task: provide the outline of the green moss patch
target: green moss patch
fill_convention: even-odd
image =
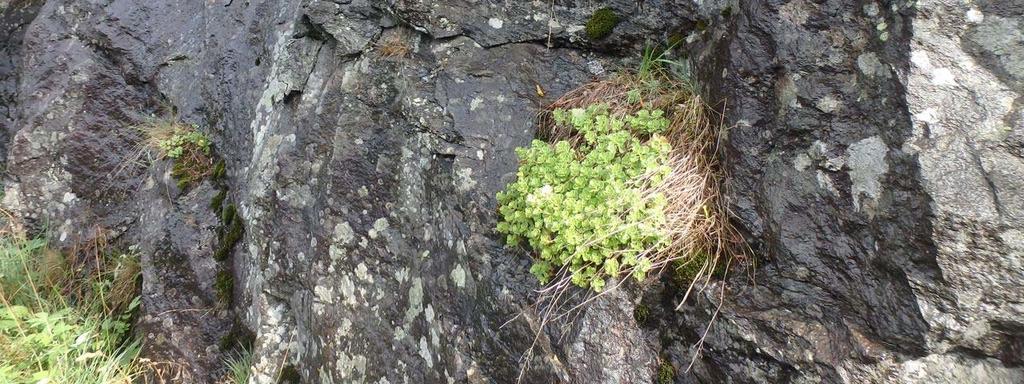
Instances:
[[[593,13],[591,17],[587,22],[585,26],[585,31],[588,37],[592,40],[599,40],[604,38],[611,34],[614,29],[620,22],[620,18],[612,8],[601,8]]]
[[[220,302],[228,305],[232,302],[234,283],[233,277],[230,271],[226,270],[220,270],[215,277],[214,288]]]
[[[227,195],[227,190],[221,190],[211,199],[210,206],[211,210],[215,212],[221,212],[223,207],[223,203]]]
[[[646,324],[649,319],[650,315],[650,308],[646,305],[642,304],[638,304],[634,309],[633,315],[636,322],[641,325]]]
[[[676,374],[675,368],[666,359],[662,359],[658,367],[655,383],[660,384],[673,384]]]

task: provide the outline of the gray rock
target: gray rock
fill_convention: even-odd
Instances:
[[[697,63],[709,93],[728,101],[727,120],[736,127],[730,130],[727,155],[730,193],[739,222],[753,241],[755,253],[763,256],[755,281],[736,273],[729,280],[729,291],[693,370],[682,381],[795,382],[1020,382],[1022,260],[1019,233],[1021,209],[1020,162],[1017,101],[1021,96],[1018,61],[1021,9],[998,1],[971,5],[939,0],[907,4],[816,2],[706,4],[699,12],[714,19],[707,31],[691,37],[698,54]],[[664,344],[678,364],[688,363],[701,326],[707,323],[718,304],[718,291],[711,289],[676,320],[662,322],[660,335],[678,340]],[[726,7],[733,9],[730,17],[716,16]]]
[[[225,371],[224,361],[234,350],[238,337],[233,335],[234,318],[228,302],[219,296],[216,285],[218,271],[225,266],[211,257],[218,244],[217,229],[220,224],[217,213],[211,211],[210,202],[217,192],[208,181],[186,192],[177,190],[176,183],[170,176],[167,162],[162,162],[154,168],[162,172],[149,176],[139,192],[139,238],[133,240],[139,244],[143,268],[142,303],[135,331],[143,337],[143,355],[154,363],[157,368],[149,379],[189,382],[214,382],[222,378]]]
[[[1021,82],[1022,9],[1011,2],[929,0],[915,4],[829,1],[605,1],[623,20],[606,39],[590,41],[581,28],[599,5],[593,2],[257,1],[172,2],[127,0],[100,2],[53,0],[14,2],[4,10],[0,46],[0,113],[7,133],[4,207],[34,230],[48,226],[63,247],[87,240],[96,225],[145,251],[143,309],[139,330],[150,335],[147,358],[178,361],[196,382],[212,382],[222,373],[217,364],[226,351],[217,344],[238,322],[255,336],[254,382],[376,383],[431,382],[653,382],[659,366],[671,365],[675,382],[1021,382],[1024,236],[1021,232],[1024,119]],[[533,139],[535,111],[567,91],[639,54],[645,40],[682,40],[709,97],[726,101],[728,201],[757,258],[753,281],[742,268],[707,287],[676,312],[684,288],[669,280],[616,292],[586,307],[572,323],[540,324],[528,254],[505,247],[495,232],[495,193],[515,177],[515,149]],[[154,168],[132,162],[140,138],[133,126],[166,104],[210,135],[227,165],[226,186],[246,227],[230,263],[236,283],[232,308],[217,308],[213,289],[216,218],[204,205],[215,192],[209,183],[178,192],[162,164]],[[631,312],[640,299],[651,313],[638,324]],[[408,54],[384,57],[383,44],[401,44]],[[699,356],[695,346],[713,317]],[[179,310],[214,307],[207,315]]]

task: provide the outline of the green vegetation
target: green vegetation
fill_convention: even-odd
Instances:
[[[671,48],[647,48],[637,69],[583,85],[557,99],[539,119],[538,138],[530,146],[516,150],[520,161],[516,180],[497,196],[501,218],[496,228],[511,246],[523,245],[533,252],[534,261],[530,271],[547,287],[541,292],[549,298],[574,285],[601,292],[610,281],[619,282],[630,275],[638,281],[665,267],[676,267],[688,287],[707,279],[741,253],[738,233],[730,226],[719,188],[722,176],[718,171],[718,136],[721,129],[698,93],[699,87],[688,78],[690,66],[664,58]]]
[[[657,384],[673,384],[676,374],[675,369],[666,359],[662,359],[658,367],[656,381]]]
[[[248,349],[242,348],[235,354],[230,356],[224,361],[228,369],[227,377],[225,381],[229,384],[246,384],[251,373],[252,359],[252,354]]]
[[[222,180],[226,175],[226,166],[225,162],[222,158],[221,160],[217,161],[211,173],[211,178],[214,180]]]
[[[221,270],[217,274],[213,285],[220,303],[224,305],[230,305],[232,301],[234,284],[232,272],[232,266],[229,260],[234,248],[244,235],[244,228],[242,219],[238,215],[236,206],[230,203],[224,204],[228,194],[225,186],[220,191],[211,201],[211,208],[217,213],[220,220],[220,225],[218,229],[218,243],[213,255],[214,260],[221,264]]]
[[[650,314],[650,310],[648,306],[643,304],[638,304],[634,309],[633,315],[636,322],[640,325],[646,324],[646,323],[649,318]]]
[[[232,300],[234,283],[233,278],[230,271],[226,270],[221,270],[216,275],[214,284],[214,288],[221,303],[230,304]]]
[[[160,119],[152,119],[148,121],[139,128],[146,138],[145,142],[147,146],[158,151],[161,157],[173,159],[172,175],[176,180],[179,188],[184,189],[206,178],[219,172],[223,175],[223,165],[218,161],[215,165],[212,143],[208,137],[198,130],[198,126],[181,123],[176,117]]]
[[[139,268],[134,256],[124,255],[113,257],[97,255],[80,274],[62,255],[49,249],[45,239],[23,240],[8,235],[0,238],[0,383],[131,383],[142,371],[136,359],[140,344],[130,339],[129,331],[132,313],[140,306],[137,294]]]
[[[210,206],[211,210],[215,212],[221,212],[223,207],[223,203],[227,196],[227,189],[222,189],[211,199]]]
[[[530,147],[516,150],[521,160],[517,181],[498,195],[502,219],[496,230],[507,235],[508,244],[528,243],[539,254],[530,271],[543,283],[548,283],[559,269],[570,268],[572,283],[601,291],[607,279],[628,272],[638,280],[643,280],[653,265],[648,253],[664,244],[666,237],[664,230],[666,201],[664,195],[646,196],[645,191],[659,186],[671,170],[667,165],[671,146],[660,134],[670,124],[661,110],[642,110],[623,119],[611,116],[607,106],[595,105],[586,109],[554,110],[554,123],[569,126],[583,139],[573,143],[564,139],[552,145],[536,139]]]
[[[197,152],[208,157],[211,153],[211,142],[205,135],[195,129],[199,128],[193,125],[190,129],[182,129],[175,132],[169,137],[158,142],[158,146],[168,158],[179,159],[194,152]]]
[[[608,36],[619,23],[620,19],[613,9],[607,7],[596,10],[587,22],[585,26],[585,31],[588,37],[592,40],[599,40]]]
[[[241,219],[238,215],[235,207],[232,203],[223,206],[220,217],[222,226],[218,229],[219,238],[218,247],[214,254],[214,259],[218,261],[223,261],[228,259],[238,241],[241,240],[244,234],[244,227]]]

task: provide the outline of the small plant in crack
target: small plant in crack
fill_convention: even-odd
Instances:
[[[159,158],[167,158],[173,160],[172,175],[177,181],[179,188],[184,189],[212,175],[216,169],[215,164],[212,143],[204,133],[200,132],[197,125],[183,123],[175,117],[149,119],[139,127],[145,138],[145,146],[155,150]]]
[[[404,34],[406,33],[399,32],[377,41],[376,48],[381,58],[396,60],[408,57],[411,51],[409,37]]]
[[[216,274],[214,286],[217,296],[220,302],[229,306],[232,301],[234,282],[232,274],[229,270],[221,270]]]

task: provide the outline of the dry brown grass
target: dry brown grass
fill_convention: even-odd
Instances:
[[[155,361],[145,358],[141,358],[139,364],[143,372],[140,376],[138,381],[144,384],[159,384],[182,383],[188,383],[195,382],[193,375],[186,365],[177,362],[167,361]]]
[[[134,128],[141,137],[129,155],[124,158],[111,174],[112,179],[124,172],[129,172],[133,169],[142,168],[147,168],[157,161],[169,158],[166,152],[161,147],[161,143],[171,140],[174,136],[196,131],[195,127],[182,122],[174,113],[163,116],[151,116],[142,118],[142,122]],[[174,159],[172,174],[178,181],[179,187],[183,188],[192,183],[200,181],[213,174],[215,161],[214,156],[201,150],[193,145],[186,145],[181,155]],[[170,111],[170,106],[163,108]]]
[[[376,49],[380,57],[387,59],[402,59],[408,57],[411,52],[411,49],[408,38],[402,31],[379,40],[376,44]]]

